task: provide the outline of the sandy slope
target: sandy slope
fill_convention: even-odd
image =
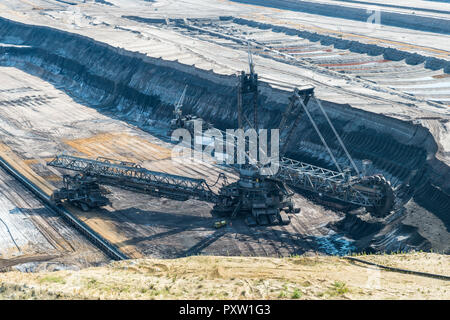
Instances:
[[[8,272],[0,274],[0,299],[133,299],[450,299],[450,285],[448,281],[378,270],[349,262],[337,257],[314,256],[310,257],[271,258],[216,257],[195,256],[186,258],[166,260],[154,259],[131,260],[113,263],[105,267],[84,269],[78,272],[68,271],[33,273]],[[364,256],[359,258],[413,270],[450,275],[450,257],[431,253],[411,253],[385,256]]]

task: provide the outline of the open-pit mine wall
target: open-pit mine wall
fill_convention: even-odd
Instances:
[[[236,76],[224,76],[178,63],[152,58],[95,41],[89,38],[46,27],[31,26],[0,18],[0,41],[4,44],[0,49],[0,63],[4,66],[13,66],[50,82],[76,99],[105,113],[145,127],[149,119],[154,120],[151,124],[156,125],[166,123],[173,115],[173,103],[177,100],[185,85],[189,84],[183,112],[196,114],[210,121],[219,128],[236,128]],[[376,171],[383,172],[396,187],[408,181],[412,187],[402,194],[406,198],[413,196],[416,203],[433,213],[443,221],[448,229],[450,225],[449,167],[435,158],[438,147],[432,134],[423,126],[372,113],[327,101],[322,102],[351,153],[359,163],[363,159],[372,159]],[[331,168],[332,164],[311,124],[305,119],[297,129],[288,155],[299,160]],[[277,127],[291,92],[270,87],[267,83],[262,83],[260,89],[260,126],[267,128]],[[338,156],[340,162],[348,164],[325,120],[313,103],[313,114],[327,141]],[[246,113],[250,118],[252,110],[248,109]]]
[[[419,8],[415,8],[411,6],[396,6],[398,8],[423,11],[429,15],[420,13],[410,12],[398,12],[392,11],[391,7],[396,7],[391,5],[382,4],[376,7],[369,7],[370,3],[364,2],[359,2],[359,4],[363,4],[364,6],[357,7],[340,3],[321,3],[308,1],[294,0],[232,0],[235,2],[256,5],[261,5],[274,8],[293,11],[297,11],[306,13],[339,18],[365,22],[376,9],[379,13],[379,19],[377,23],[390,26],[433,32],[448,34],[450,33],[450,26],[447,19],[434,17],[429,16],[430,12],[436,14],[448,15],[448,12],[444,11]]]

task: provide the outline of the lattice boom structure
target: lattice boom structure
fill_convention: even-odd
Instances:
[[[99,184],[105,184],[136,191],[165,197],[178,200],[186,200],[192,198],[212,202],[216,201],[217,196],[209,187],[205,180],[186,177],[151,171],[129,162],[120,162],[113,160],[102,158],[95,160],[82,158],[66,155],[58,155],[48,163],[48,165],[69,170],[81,172],[86,175],[94,176]]]
[[[280,169],[276,177],[293,187],[311,191],[334,199],[364,207],[374,207],[380,205],[384,195],[382,191],[359,185],[360,179],[357,177],[311,165],[287,158],[282,158],[280,162]]]

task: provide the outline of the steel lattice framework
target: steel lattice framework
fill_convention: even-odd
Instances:
[[[82,158],[66,155],[58,155],[47,164],[51,166],[84,173],[95,177],[99,183],[123,188],[150,194],[158,195],[179,200],[186,200],[192,198],[212,202],[216,201],[217,196],[209,187],[205,180],[192,178],[147,170],[134,163],[126,162],[120,162],[103,158],[99,158],[96,160]]]
[[[379,205],[384,195],[376,190],[371,191],[357,190],[356,188],[361,179],[346,173],[342,173],[311,165],[287,158],[282,158],[280,162],[280,168],[277,174],[277,178],[294,187],[320,193],[325,196],[342,201],[360,206],[369,207]]]
[[[287,184],[292,187],[309,191],[337,200],[363,207],[375,207],[380,205],[384,196],[383,192],[372,188],[368,189],[359,185],[362,179],[358,176],[353,176],[346,172],[340,172],[331,170],[305,163],[285,157],[281,157],[279,164],[279,168],[278,172],[274,172],[273,177]],[[224,136],[227,135],[234,138],[239,139],[237,136],[219,130]],[[246,160],[255,162],[257,161],[246,154]]]
[[[179,200],[186,200],[191,198],[216,203],[217,196],[211,189],[205,180],[186,177],[151,171],[129,162],[113,162],[107,159],[92,160],[66,155],[58,155],[47,164],[51,166],[84,173],[95,177],[100,183]],[[304,163],[287,158],[281,158],[280,168],[275,178],[279,179],[292,187],[315,192],[327,197],[360,206],[369,207],[378,205],[384,196],[381,192],[371,192],[356,189],[359,179],[353,176]]]

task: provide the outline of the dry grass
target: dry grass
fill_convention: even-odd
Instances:
[[[5,299],[179,299],[450,299],[450,283],[445,281],[384,271],[380,271],[353,264],[337,257],[298,257],[286,258],[216,257],[197,256],[170,260],[144,259],[115,262],[105,267],[84,269],[77,272],[69,271],[48,272],[29,274],[17,272],[0,273],[0,298]],[[450,265],[449,257],[430,253],[410,253],[412,254],[364,256],[360,258],[433,273],[437,262],[448,272]]]

